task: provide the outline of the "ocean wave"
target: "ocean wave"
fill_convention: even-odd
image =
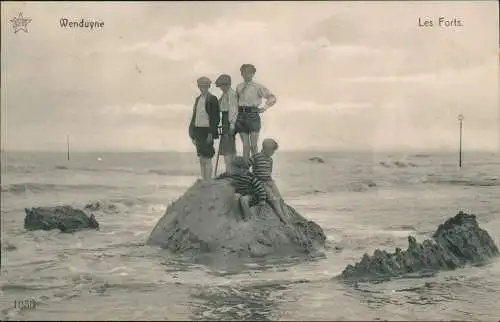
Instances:
[[[54,167],[54,170],[68,170],[72,171],[93,172],[116,172],[129,173],[133,173],[138,172],[131,168],[104,168],[80,167],[70,167],[58,165]]]
[[[174,176],[193,176],[197,175],[197,172],[194,170],[176,170],[158,169],[151,169],[146,172],[159,175]]]
[[[27,192],[34,193],[44,193],[50,191],[75,190],[88,190],[101,189],[118,188],[112,186],[92,184],[62,184],[42,183],[38,183],[29,182],[25,183],[8,184],[1,187],[1,192],[5,193],[22,194]]]
[[[424,183],[438,184],[451,185],[465,186],[480,187],[487,187],[500,186],[500,180],[497,178],[447,178],[437,177],[433,175],[428,175],[428,177],[424,179]]]
[[[410,162],[405,162],[397,160],[395,161],[390,161],[386,162],[382,161],[379,162],[380,165],[386,168],[394,168],[392,167],[401,168],[405,168],[410,167],[414,168],[418,167],[418,165],[414,163]]]
[[[59,166],[55,166],[54,169],[57,170],[68,170],[72,171],[93,172],[119,172],[123,173],[146,174],[153,174],[165,176],[192,176],[198,173],[194,170],[172,169],[143,169],[121,168],[102,168],[80,167],[75,167]]]

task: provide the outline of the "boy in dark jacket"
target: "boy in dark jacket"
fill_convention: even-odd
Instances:
[[[207,77],[202,77],[197,80],[198,87],[200,91],[200,95],[196,98],[189,127],[189,135],[193,143],[196,147],[197,155],[199,157],[202,180],[209,180],[212,176],[212,159],[215,154],[214,144],[214,140],[219,137],[218,130],[218,125],[220,121],[219,101],[216,96],[210,93],[209,89],[211,85],[211,80]]]

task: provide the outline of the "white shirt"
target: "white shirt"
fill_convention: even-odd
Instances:
[[[228,112],[228,116],[230,124],[230,125],[234,126],[236,122],[238,111],[238,99],[237,94],[235,90],[231,88],[229,88],[227,92],[222,94],[222,95],[219,102],[220,102],[220,111],[223,112]]]
[[[250,106],[259,107],[262,103],[262,98],[266,99],[265,107],[268,108],[274,105],[277,99],[275,95],[268,89],[264,86],[252,81],[247,83],[245,82],[241,83],[236,87],[236,91],[238,95],[238,106]]]
[[[209,127],[209,117],[207,112],[206,111],[206,96],[200,95],[196,108],[195,121],[195,127]]]

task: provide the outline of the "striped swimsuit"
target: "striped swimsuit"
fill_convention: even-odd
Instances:
[[[271,176],[273,168],[273,159],[265,155],[261,152],[259,152],[251,157],[249,160],[250,165],[252,169],[252,173],[262,182],[268,182],[273,180]]]
[[[264,188],[262,183],[254,176],[248,172],[246,173],[235,173],[231,175],[232,182],[233,188],[234,186],[236,192],[243,195],[249,195],[253,198],[256,203],[263,201],[267,199],[267,194]]]

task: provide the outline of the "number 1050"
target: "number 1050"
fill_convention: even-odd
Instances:
[[[21,309],[21,310],[32,309],[36,308],[36,301],[33,299],[26,299],[24,300],[14,300],[14,308]]]

